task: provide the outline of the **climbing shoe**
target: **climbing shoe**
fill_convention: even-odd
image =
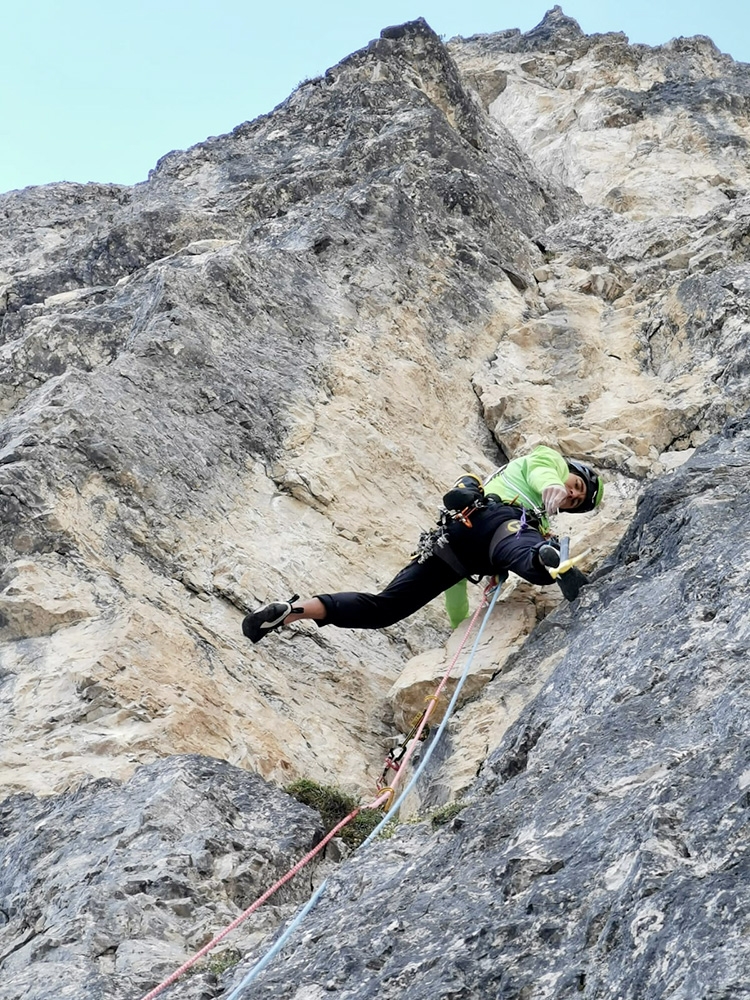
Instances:
[[[560,588],[565,599],[572,602],[577,598],[582,587],[590,583],[589,578],[575,566],[573,566],[557,577],[556,581]]]
[[[295,594],[286,602],[272,602],[245,616],[242,623],[243,634],[254,643],[259,642],[267,633],[281,628],[287,616],[292,613],[302,613],[303,609],[299,607],[292,607],[293,603],[299,599],[299,595]]]
[[[538,564],[544,569],[557,568],[560,564],[560,553],[557,547],[549,543],[544,543],[537,548],[535,553]]]

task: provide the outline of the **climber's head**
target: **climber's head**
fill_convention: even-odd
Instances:
[[[566,459],[569,470],[569,475],[565,483],[568,494],[568,498],[560,505],[560,509],[569,512],[580,513],[590,511],[599,505],[603,495],[604,483],[600,476],[588,465],[571,459]]]

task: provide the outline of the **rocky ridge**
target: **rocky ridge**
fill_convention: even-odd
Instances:
[[[342,865],[295,953],[267,971],[252,995],[386,997],[742,997],[741,934],[748,917],[747,872],[740,846],[747,801],[744,744],[742,480],[747,462],[748,215],[745,100],[750,72],[698,37],[651,49],[617,35],[587,36],[556,7],[537,29],[441,42],[423,21],[391,29],[258,120],[161,161],[142,186],[54,185],[0,196],[0,495],[2,499],[0,610],[1,809],[0,998],[133,997],[146,990],[241,910],[322,832],[318,820],[277,788],[302,775],[369,796],[385,750],[445,661],[446,623],[438,605],[382,633],[357,634],[300,625],[250,650],[238,630],[242,609],[271,595],[381,586],[405,560],[457,470],[483,471],[544,440],[607,469],[608,501],[601,513],[560,524],[603,570],[574,607],[517,581],[507,584],[465,701],[406,812],[418,816],[459,797],[471,803],[443,833],[419,823]],[[319,866],[228,944],[253,961],[271,929],[307,896]],[[201,972],[169,992],[184,999],[227,996],[248,965]],[[619,547],[644,479],[652,480]]]

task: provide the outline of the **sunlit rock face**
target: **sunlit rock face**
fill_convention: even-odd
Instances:
[[[128,776],[135,763],[174,753],[205,751],[280,781],[304,773],[360,789],[388,731],[381,701],[404,663],[404,641],[422,643],[414,629],[374,637],[375,663],[362,660],[359,637],[344,635],[321,641],[314,626],[253,650],[239,632],[240,611],[264,599],[347,586],[378,588],[406,560],[443,489],[464,463],[490,468],[499,454],[476,404],[470,375],[493,348],[501,316],[520,316],[542,254],[529,237],[579,205],[572,192],[555,199],[509,135],[496,128],[470,96],[445,48],[424,24],[383,39],[300,89],[274,113],[191,150],[166,156],[146,183],[130,189],[60,185],[4,195],[2,496],[4,576],[0,582],[7,698],[1,767],[7,785],[47,793],[85,775]]]
[[[547,177],[553,177],[578,191],[588,206],[601,206],[639,221],[668,216],[697,217],[725,205],[747,189],[749,177],[746,105],[750,91],[747,68],[721,53],[708,37],[676,38],[661,46],[631,45],[623,33],[584,35],[577,23],[556,6],[532,32],[507,31],[451,41],[449,49],[493,116],[503,122]]]
[[[486,372],[474,377],[489,424],[498,438],[513,451],[530,446],[546,433],[523,418],[533,403],[544,428],[563,410],[568,423],[558,438],[571,453],[586,453],[600,464],[626,465],[635,476],[658,470],[662,452],[694,446],[721,427],[725,418],[745,412],[748,376],[735,357],[745,351],[750,227],[747,150],[750,139],[745,109],[750,89],[749,68],[720,53],[708,38],[679,39],[657,48],[630,45],[623,34],[585,36],[574,21],[556,7],[535,30],[523,35],[515,31],[452,41],[449,48],[495,120],[502,122],[545,176],[574,187],[588,209],[539,235],[546,262],[536,273],[541,307],[507,335]]]
[[[138,186],[58,184],[0,195],[0,783],[0,1000],[123,1000],[146,992],[234,917],[321,837],[322,824],[280,789],[302,776],[372,799],[385,754],[421,711],[464,635],[450,633],[439,601],[386,631],[340,631],[303,622],[250,646],[238,627],[245,609],[273,598],[383,586],[408,559],[448,485],[465,470],[483,474],[541,442],[597,465],[608,480],[602,509],[557,520],[594,580],[575,604],[511,577],[489,622],[458,709],[402,815],[424,820],[344,862],[294,956],[267,971],[252,995],[315,1000],[333,991],[348,997],[659,998],[742,997],[748,875],[738,846],[750,780],[742,760],[747,692],[743,676],[747,449],[750,204],[746,174],[748,68],[720,54],[707,38],[633,47],[623,35],[588,36],[556,7],[537,28],[442,42],[422,20],[395,28],[296,91],[272,113],[161,161]],[[339,856],[330,852],[239,932],[233,946],[250,961]],[[249,965],[224,972],[204,966],[174,989],[185,1000],[227,996]],[[433,829],[428,816],[454,801],[471,803],[446,829]]]

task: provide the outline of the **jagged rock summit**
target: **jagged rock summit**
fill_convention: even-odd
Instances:
[[[389,29],[261,118],[160,161],[145,183],[132,187],[61,184],[0,195],[0,725],[0,1000],[137,1000],[233,919],[322,836],[321,820],[282,791],[300,776],[370,798],[385,753],[456,645],[439,604],[372,635],[297,625],[251,648],[238,627],[247,607],[294,593],[380,588],[408,558],[448,484],[462,471],[485,472],[541,441],[599,466],[607,478],[606,504],[597,514],[559,520],[594,579],[576,603],[511,580],[494,612],[467,694],[393,835],[343,860],[330,852],[222,944],[219,957],[163,994],[187,1000],[227,997],[325,873],[331,885],[290,948],[253,984],[251,995],[317,1000],[321,997],[688,1000],[748,997],[743,939],[750,911],[747,854],[747,566],[744,483],[748,470],[750,238],[747,101],[750,71],[701,37],[642,47],[618,33],[588,36],[556,6],[537,28],[441,41],[423,20]],[[430,821],[449,804],[465,807],[443,828]]]

